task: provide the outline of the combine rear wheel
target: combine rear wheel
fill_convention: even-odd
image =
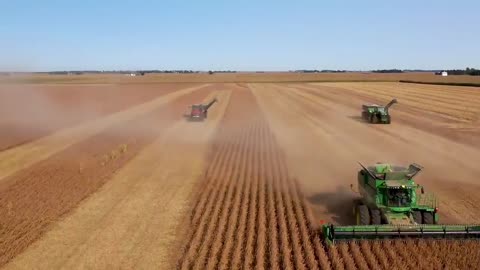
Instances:
[[[356,217],[357,225],[369,225],[370,223],[370,216],[368,208],[366,205],[358,205],[356,213]]]
[[[386,124],[390,124],[391,123],[391,119],[390,115],[387,115]]]
[[[371,224],[374,225],[381,225],[382,223],[381,215],[380,210],[376,209],[371,209],[370,213],[371,219]]]
[[[361,117],[362,119],[367,120],[368,120],[368,116],[367,112],[362,112]]]
[[[433,213],[429,212],[423,212],[423,223],[426,224],[434,224],[434,218]]]
[[[419,224],[423,224],[422,212],[418,211],[413,211],[412,214],[413,218],[415,222],[415,223]]]

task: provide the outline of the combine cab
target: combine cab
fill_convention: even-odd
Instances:
[[[360,164],[362,168],[358,173],[358,187],[361,198],[356,204],[354,210],[357,225],[347,226],[324,225],[321,230],[326,241],[332,243],[339,240],[415,237],[444,238],[480,238],[480,225],[438,225],[439,217],[436,198],[433,194],[424,192],[424,188],[416,183],[413,179],[423,168],[416,164],[411,164],[408,168],[386,164],[378,164],[367,168]]]
[[[393,104],[398,103],[396,99],[391,100],[386,106],[382,106],[374,104],[367,104],[362,106],[362,118],[370,123],[377,124],[377,123],[386,124],[390,124],[391,120],[391,117],[389,113],[389,109]]]
[[[217,102],[217,99],[216,98],[207,104],[196,104],[191,106],[190,108],[190,112],[188,116],[188,119],[191,121],[202,121],[206,118],[207,118],[208,113],[208,109],[216,102]]]

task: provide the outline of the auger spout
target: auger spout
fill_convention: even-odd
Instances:
[[[218,101],[217,98],[214,98],[213,100],[208,103],[209,104],[204,105],[204,109],[205,111],[209,109],[214,103]]]
[[[395,99],[393,99],[386,105],[385,106],[385,110],[389,111],[387,110],[394,104],[398,103],[397,100],[398,99],[393,98]]]

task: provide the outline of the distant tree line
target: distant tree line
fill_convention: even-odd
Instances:
[[[142,70],[139,72],[150,73],[177,73],[186,74],[199,73],[199,71],[187,70]]]
[[[102,71],[94,71],[87,70],[83,71],[62,71],[40,72],[34,72],[40,74],[63,75],[79,75],[87,73],[90,74],[96,74],[100,73],[109,74],[135,74],[144,75],[150,73],[171,73],[186,74],[201,73],[201,71],[187,70],[124,70]],[[211,74],[216,73],[235,73],[238,71],[226,70],[217,70],[215,71],[207,71]]]
[[[77,71],[62,71],[40,72],[32,72],[39,74],[64,75],[71,75],[94,74],[132,74],[143,75],[151,73],[175,73],[184,74],[203,73],[206,71],[182,70],[116,70],[110,71],[88,70],[79,70]],[[480,76],[480,69],[471,68],[467,67],[466,69],[460,69],[444,70],[450,75],[463,75]],[[370,72],[377,73],[394,73],[417,72],[435,72],[435,74],[440,75],[443,70],[411,70],[389,69],[383,69],[379,70],[373,70]],[[349,72],[346,70],[332,70],[326,69],[322,70],[312,69],[314,70],[306,69],[300,70],[291,70],[288,72],[301,73],[342,73]],[[238,71],[226,70],[211,70],[205,72],[209,74],[220,73],[235,73]],[[7,75],[14,74],[17,72],[0,72],[0,75]],[[256,71],[256,73],[264,73],[264,71]]]
[[[216,70],[211,72],[218,73],[235,73],[238,71],[224,70]]]
[[[372,70],[373,73],[401,73],[405,72],[403,70],[395,69],[384,69],[382,70]]]
[[[316,70],[296,70],[292,72],[301,73],[343,73],[347,71],[345,70],[318,70],[314,69]]]
[[[345,70],[321,70],[321,73],[344,73],[348,71]]]
[[[320,73],[320,71],[318,70],[296,70],[293,72],[300,73]]]
[[[476,76],[480,76],[480,71],[479,69],[471,68],[468,67],[464,70],[457,69],[451,70],[445,70],[448,74],[449,75],[467,75]],[[441,75],[441,72],[438,72],[438,75]]]
[[[480,70],[472,68],[467,68],[466,70],[466,74],[468,75],[475,76],[480,76]]]
[[[71,74],[76,75],[81,75],[85,73],[94,74],[104,73],[101,71],[89,70],[85,70],[83,71],[60,71],[42,72],[36,72],[34,73],[41,74],[59,75],[67,75]]]

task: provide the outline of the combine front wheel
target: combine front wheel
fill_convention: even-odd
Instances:
[[[423,223],[426,224],[434,224],[434,218],[433,213],[429,212],[423,212]]]
[[[366,205],[359,205],[357,208],[356,215],[357,225],[370,225],[370,216],[368,208]]]
[[[422,224],[423,223],[422,218],[422,212],[418,211],[413,211],[412,214],[414,221],[414,222],[418,224]]]
[[[390,124],[391,123],[391,119],[390,115],[387,115],[386,124]]]
[[[381,215],[380,210],[376,209],[371,209],[370,213],[371,219],[371,224],[374,225],[381,225],[382,223]]]

